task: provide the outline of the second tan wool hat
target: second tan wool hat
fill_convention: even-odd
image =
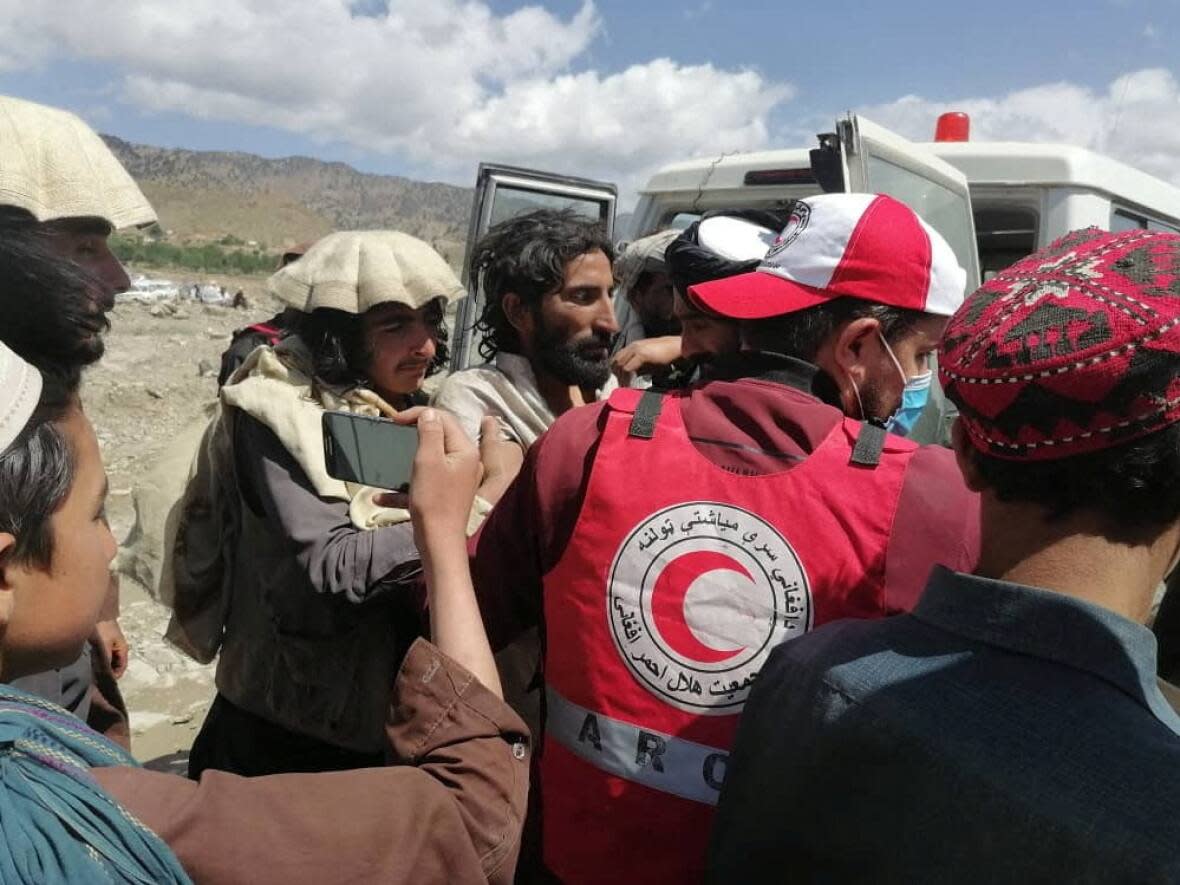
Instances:
[[[149,224],[156,221],[156,214],[138,186],[104,142],[88,125],[72,113],[15,98],[0,95],[0,205],[15,206],[28,211],[41,223],[66,218],[102,218],[115,229]]]
[[[319,240],[299,259],[273,274],[268,281],[269,292],[305,314],[320,308],[329,308],[360,315],[381,303],[396,302],[417,309],[440,297],[452,301],[464,295],[465,291],[454,271],[430,245],[410,235],[394,231],[335,232]]]

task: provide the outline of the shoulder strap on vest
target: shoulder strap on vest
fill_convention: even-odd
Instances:
[[[850,460],[850,464],[873,468],[879,465],[887,431],[878,425],[866,422],[862,422]]]
[[[663,407],[664,395],[663,391],[654,388],[650,388],[643,392],[635,408],[628,435],[635,438],[650,439],[654,437],[655,427]]]
[[[234,340],[249,334],[253,334],[263,336],[272,346],[278,342],[282,335],[282,330],[267,323],[256,323],[236,331],[233,336]]]

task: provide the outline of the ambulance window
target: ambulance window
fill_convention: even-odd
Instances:
[[[1148,218],[1122,208],[1113,210],[1110,228],[1111,232],[1116,232],[1132,230],[1146,230],[1175,233],[1180,232],[1180,227]]]
[[[1036,250],[1038,217],[1036,212],[1030,209],[1009,207],[980,207],[975,212],[974,217],[980,262],[981,274],[984,280],[989,279],[997,273]]]
[[[961,266],[971,271],[974,245],[971,239],[969,223],[970,216],[965,197],[940,184],[870,153],[867,161],[868,180],[873,191],[890,195],[908,205],[947,240]]]
[[[1117,232],[1141,229],[1146,229],[1148,225],[1147,220],[1126,210],[1116,209],[1112,214],[1110,230],[1113,232]]]

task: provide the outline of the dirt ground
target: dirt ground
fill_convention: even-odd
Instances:
[[[135,520],[131,494],[137,478],[149,469],[163,448],[180,432],[199,419],[204,408],[216,398],[216,368],[234,329],[271,317],[281,306],[263,291],[264,278],[218,278],[229,291],[245,290],[250,306],[244,309],[205,305],[187,300],[172,302],[171,309],[136,303],[119,303],[112,314],[105,358],[84,378],[83,399],[98,435],[110,479],[108,512],[115,535],[122,543]],[[188,751],[213,696],[213,666],[201,666],[163,641],[168,612],[151,598],[147,589],[124,574],[121,595],[121,623],[130,645],[129,667],[120,684],[131,712],[134,755],[144,761],[175,757]],[[185,279],[185,275],[152,270],[150,276]]]

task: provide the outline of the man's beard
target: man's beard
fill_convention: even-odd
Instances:
[[[610,335],[594,332],[571,339],[562,340],[542,323],[538,329],[536,357],[543,368],[565,384],[597,390],[604,386],[610,376]],[[603,356],[597,356],[600,349]]]
[[[888,420],[899,408],[900,402],[887,403],[882,387],[876,380],[867,380],[860,390],[861,401],[865,414],[861,416],[862,420],[876,419],[881,420]]]
[[[96,362],[104,355],[105,350],[104,335],[110,330],[109,307],[96,299],[79,305],[70,305],[61,313],[61,320],[74,331],[75,338],[73,352],[69,354],[70,360],[85,365],[90,365]]]

